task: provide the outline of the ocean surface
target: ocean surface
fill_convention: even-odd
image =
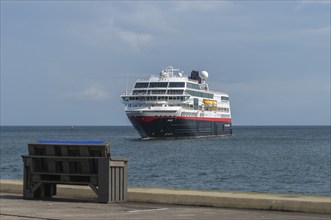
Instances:
[[[111,143],[111,157],[129,157],[129,185],[170,188],[208,190],[262,192],[287,193],[299,194],[331,195],[331,165],[330,126],[241,126],[233,127],[233,136],[229,137],[190,139],[155,140],[141,140],[135,130],[130,126],[76,126],[73,131],[70,126],[1,126],[1,143],[0,150],[1,156],[0,167],[1,179],[23,179],[23,163],[20,155],[27,154],[27,143],[42,139],[57,140],[101,140]]]

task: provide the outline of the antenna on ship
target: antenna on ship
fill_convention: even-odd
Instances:
[[[129,84],[128,80],[129,82],[128,76],[128,72],[126,72],[126,91],[128,91],[128,85],[129,87],[128,83]]]
[[[168,66],[168,69],[170,69],[171,77],[173,77],[173,73],[174,69],[173,66]]]
[[[206,83],[205,82],[209,75],[208,72],[203,70],[204,71],[199,72],[199,76],[201,79],[202,83]]]
[[[200,71],[199,74],[200,79],[201,77],[201,83],[205,85],[204,86],[205,90],[208,90],[208,83],[207,85],[206,81],[209,75],[208,72],[203,70],[204,71]]]

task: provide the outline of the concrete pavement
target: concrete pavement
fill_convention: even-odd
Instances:
[[[282,211],[303,212],[305,217],[308,213],[312,213],[327,214],[318,217],[331,219],[331,196],[312,196],[285,194],[259,193],[226,192],[212,191],[177,190],[173,189],[139,188],[134,188],[130,187],[128,191],[128,204],[139,204],[143,206],[155,206],[155,204],[159,204],[161,211],[165,211],[164,207],[168,207],[168,205],[190,205],[193,213],[194,208],[209,207],[213,207],[237,209],[250,209],[249,213],[253,212],[253,209],[264,210]],[[98,206],[94,203],[96,197],[92,190],[88,187],[73,186],[67,185],[59,185],[57,191],[58,198],[85,199],[93,199],[93,206]],[[0,180],[0,189],[1,193],[5,193],[22,195],[22,180]],[[1,198],[1,210],[3,207],[4,200],[7,203],[11,201],[21,201],[21,198],[16,196],[17,200],[8,200],[4,197]],[[29,206],[37,201],[31,200],[31,201],[23,200]],[[18,210],[14,210],[14,214],[18,215]],[[126,204],[120,204],[116,205],[122,207]],[[117,204],[111,204],[112,207]],[[97,204],[101,206],[104,204]]]
[[[72,220],[108,219],[127,220],[136,219],[147,220],[151,219],[166,220],[210,220],[222,219],[233,220],[231,219],[239,220],[243,219],[266,220],[330,220],[330,214],[319,214],[296,212],[288,212],[241,209],[233,209],[206,207],[161,204],[143,203],[130,202],[111,204],[103,204],[97,203],[93,200],[89,199],[69,199],[58,196],[48,200],[23,200],[21,194],[0,193],[0,219],[9,220],[38,219],[57,220],[61,219]]]

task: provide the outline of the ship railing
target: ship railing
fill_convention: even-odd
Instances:
[[[127,92],[127,91],[123,93],[122,94],[121,96],[148,96],[146,97],[154,96],[152,97],[159,96],[165,97],[172,96],[170,97],[177,96],[189,96],[191,95],[186,92],[186,91],[182,94],[171,94],[155,93],[145,93],[147,92],[137,93],[133,94],[132,92]]]

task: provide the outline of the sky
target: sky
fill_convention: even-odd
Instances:
[[[164,68],[170,65],[183,70],[188,76],[192,70],[206,70],[210,74],[207,82],[212,90],[230,93],[231,107],[233,125],[330,125],[330,1],[152,1],[1,1],[1,125],[129,125],[120,96],[126,90],[130,90],[136,79],[148,79],[151,74],[157,74]]]

